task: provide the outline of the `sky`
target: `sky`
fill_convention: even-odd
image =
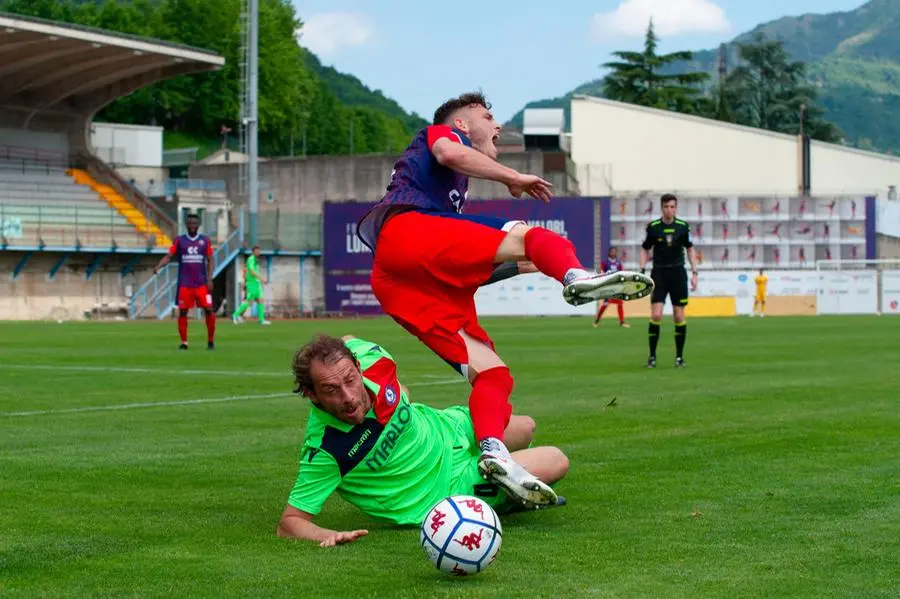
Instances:
[[[711,49],[760,23],[786,16],[853,10],[865,0],[525,0],[454,0],[445,3],[434,0],[293,0],[303,25],[298,36],[301,44],[316,53],[325,64],[357,77],[372,89],[379,89],[406,109],[430,120],[435,108],[447,99],[478,88],[486,94],[500,123],[506,121],[529,101],[562,95],[580,84],[603,76],[599,65],[609,60],[611,51],[639,49],[651,15],[661,40],[660,52]]]

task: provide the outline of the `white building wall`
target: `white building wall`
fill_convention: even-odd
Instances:
[[[94,122],[91,126],[90,144],[94,153],[101,159],[110,164],[149,167],[162,167],[163,137],[164,128],[160,127]]]
[[[814,141],[811,145],[811,160],[812,170],[811,185],[815,194],[822,194],[854,192],[865,192],[885,199],[891,186],[900,187],[900,158],[893,156],[848,148]]]
[[[572,99],[572,159],[578,165],[581,190],[586,195],[626,194],[641,191],[709,194],[796,194],[800,186],[800,145],[797,137],[596,98],[578,96]],[[900,158],[814,141],[811,145],[811,181],[813,194],[874,194],[886,198],[889,185],[900,185]]]
[[[796,193],[799,179],[797,138],[789,136],[718,123],[710,120],[595,98],[577,97],[572,100],[572,159],[578,165],[581,192],[587,195],[606,195],[616,193],[665,190],[677,193]]]

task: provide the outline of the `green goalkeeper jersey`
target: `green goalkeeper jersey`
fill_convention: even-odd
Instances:
[[[246,264],[247,273],[246,280],[246,284],[248,288],[256,289],[260,287],[260,279],[252,274],[251,271],[258,273],[260,272],[258,260],[255,255],[251,254],[247,259]]]
[[[312,404],[300,460],[298,476],[288,501],[289,505],[311,514],[318,514],[327,498],[335,491],[344,499],[371,516],[399,524],[419,524],[432,506],[445,497],[461,474],[464,464],[455,458],[454,448],[460,446],[459,432],[445,413],[424,405],[411,403],[399,384],[396,365],[390,354],[378,345],[359,339],[351,339],[345,343],[360,362],[365,385],[376,400],[360,425],[345,424]]]

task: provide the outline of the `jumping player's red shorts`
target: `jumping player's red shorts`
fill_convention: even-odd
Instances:
[[[206,310],[212,309],[212,300],[211,293],[205,285],[201,287],[180,287],[178,293],[178,306],[180,310],[188,310],[192,309],[196,306]]]
[[[373,292],[387,314],[453,367],[462,372],[461,366],[469,362],[464,340],[457,334],[460,330],[493,348],[493,342],[478,323],[474,297],[477,290],[493,273],[495,255],[511,223],[492,217],[406,212],[391,217],[384,226],[378,238],[371,280]]]

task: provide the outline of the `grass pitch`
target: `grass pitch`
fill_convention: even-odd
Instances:
[[[355,335],[379,342],[394,353],[413,400],[443,406],[465,403],[469,390],[445,364],[389,320],[277,323],[268,328],[219,321],[218,350],[205,352],[203,323],[191,321],[191,351],[178,353],[175,323],[2,323],[0,335],[0,596],[278,597],[896,597],[900,592],[900,366],[899,321],[884,316],[692,320],[689,324],[685,371],[674,370],[673,327],[664,323],[657,370],[646,371],[646,322],[625,331],[610,317],[595,331],[585,319],[485,319],[516,380],[515,409],[538,420],[537,443],[559,445],[571,458],[571,474],[557,487],[570,501],[565,508],[504,517],[504,547],[488,571],[468,579],[450,579],[431,567],[418,545],[418,530],[378,524],[334,497],[317,522],[333,529],[369,528],[371,535],[351,545],[325,550],[314,544],[277,539],[273,533],[294,478],[308,406],[291,393],[291,353],[316,331]]]

